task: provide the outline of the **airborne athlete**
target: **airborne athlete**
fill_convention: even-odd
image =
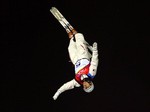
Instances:
[[[85,39],[82,33],[78,33],[70,24],[58,10],[56,7],[52,7],[50,10],[50,11],[59,22],[65,29],[68,35],[69,39],[70,39],[68,48],[69,56],[71,61],[74,66],[74,68],[75,74],[73,79],[63,84],[56,92],[53,97],[54,100],[56,100],[60,94],[67,90],[73,89],[75,87],[83,87],[83,90],[88,93],[92,92],[94,88],[94,85],[93,80],[97,72],[98,62],[99,61],[98,56],[97,42],[94,42],[92,46],[91,47]],[[91,53],[89,51],[90,49]]]

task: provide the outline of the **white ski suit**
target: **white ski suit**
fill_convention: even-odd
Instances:
[[[75,71],[75,76],[72,80],[65,83],[59,88],[55,94],[54,93],[53,99],[56,100],[59,95],[63,92],[67,90],[73,89],[75,87],[80,87],[82,84],[82,80],[87,77],[91,78],[92,79],[94,78],[97,72],[98,63],[99,59],[98,58],[98,53],[97,44],[95,41],[91,47],[86,41],[82,33],[78,33],[74,35],[74,38],[71,38],[70,41],[68,48],[69,55],[71,60],[74,65]],[[91,53],[89,51],[90,49]],[[75,37],[75,42],[74,40]]]

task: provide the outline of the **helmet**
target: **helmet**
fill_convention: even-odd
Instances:
[[[88,93],[92,92],[94,89],[94,85],[92,81],[90,83],[92,84],[87,88],[83,88],[84,91]]]

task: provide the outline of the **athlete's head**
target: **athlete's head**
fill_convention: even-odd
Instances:
[[[83,90],[88,93],[92,92],[94,88],[94,85],[92,81],[90,80],[92,79],[86,78],[84,79],[83,80]]]

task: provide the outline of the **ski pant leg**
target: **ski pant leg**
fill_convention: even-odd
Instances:
[[[76,42],[72,39],[74,38],[71,38],[69,44],[68,48],[69,56],[73,64],[75,64],[77,60],[77,56],[76,53],[77,55]]]
[[[82,33],[77,33],[76,35],[75,33],[76,45],[77,49],[78,53],[77,51],[78,55],[77,53],[78,57],[78,59],[85,58],[90,59],[91,58],[91,54],[89,53],[87,45],[89,45],[86,41]]]

